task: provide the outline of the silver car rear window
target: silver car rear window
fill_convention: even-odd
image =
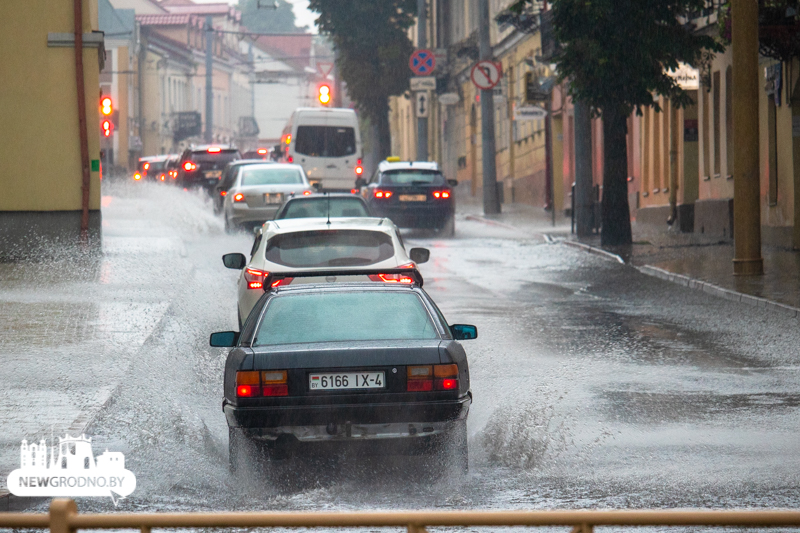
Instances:
[[[384,232],[357,230],[320,230],[289,233],[274,236],[268,241],[265,257],[268,261],[285,266],[297,268],[364,266],[381,262],[394,256],[394,247],[391,237]]]
[[[242,186],[272,185],[291,184],[303,184],[302,174],[298,169],[290,168],[250,168],[244,167],[241,171],[241,180],[240,182]]]

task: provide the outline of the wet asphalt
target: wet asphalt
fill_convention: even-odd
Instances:
[[[227,430],[221,410],[221,385],[225,351],[207,347],[208,333],[235,328],[235,272],[222,267],[222,253],[249,252],[252,239],[248,234],[227,235],[203,196],[144,184],[106,187],[103,219],[113,246],[96,275],[64,289],[93,295],[111,306],[94,323],[96,349],[106,360],[108,392],[88,427],[96,446],[126,453],[126,467],[137,475],[137,489],[117,510],[179,511],[232,510],[517,509],[564,508],[797,507],[800,502],[800,360],[800,331],[796,320],[642,275],[633,268],[534,236],[458,217],[455,239],[441,239],[423,232],[403,232],[407,245],[429,247],[432,261],[421,266],[426,288],[451,323],[477,324],[480,338],[465,344],[470,363],[474,401],[469,420],[470,474],[465,478],[435,478],[414,458],[316,457],[279,464],[268,476],[232,477],[227,470]],[[87,366],[94,368],[85,351],[58,344],[58,371],[82,390]],[[140,289],[117,284],[104,290],[97,280],[146,268]],[[109,511],[115,508],[109,500],[81,499],[80,510]],[[20,367],[20,381],[36,379]],[[93,370],[92,391],[103,371]]]

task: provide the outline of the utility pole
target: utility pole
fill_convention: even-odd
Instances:
[[[574,199],[576,227],[577,237],[586,237],[591,235],[593,231],[592,222],[593,196],[591,119],[589,106],[584,102],[576,100],[573,104],[574,108],[574,135],[575,157],[575,176]]]
[[[763,259],[761,253],[760,192],[759,174],[758,69],[758,2],[744,0],[731,1],[732,39],[733,113],[734,165],[734,275],[763,275]]]
[[[498,194],[496,173],[493,89],[481,90],[480,96],[481,110],[482,150],[483,194],[484,214],[499,214],[501,210]],[[478,0],[479,14],[479,52],[481,60],[493,60],[490,38],[490,31],[489,0]]]
[[[418,131],[417,132],[417,161],[427,161],[429,157],[428,152],[428,121],[427,117],[418,117],[417,122]],[[427,9],[426,0],[418,0],[417,49],[423,49],[427,47]]]
[[[206,49],[205,68],[206,72],[205,103],[205,116],[206,118],[205,143],[213,143],[213,46],[214,42],[213,23],[212,16],[208,15],[205,20],[206,32]]]
[[[545,164],[547,205],[550,209],[551,213],[551,224],[555,227],[556,206],[555,208],[554,182],[552,152],[552,104],[551,106],[552,98],[550,93],[545,103],[546,116],[545,117]]]

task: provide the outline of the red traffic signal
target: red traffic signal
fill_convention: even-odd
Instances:
[[[328,105],[331,101],[331,90],[329,85],[324,84],[319,86],[318,91],[318,98],[319,102],[323,105]]]
[[[110,137],[111,133],[113,132],[114,126],[110,119],[104,119],[101,123],[101,130],[102,132],[105,137]]]
[[[112,100],[109,96],[105,96],[101,98],[101,111],[102,115],[107,116],[111,115],[113,112],[113,104]]]

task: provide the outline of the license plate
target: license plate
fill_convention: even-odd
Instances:
[[[283,193],[264,193],[264,200],[266,204],[278,204],[282,203],[283,199]]]
[[[424,194],[418,194],[416,195],[399,195],[398,197],[399,201],[404,202],[424,202],[427,200],[427,196]]]
[[[205,173],[206,178],[218,178],[220,177],[222,172],[221,170],[216,170],[218,171],[209,171]]]
[[[354,389],[371,389],[384,388],[385,384],[385,376],[384,372],[353,372],[349,373],[315,373],[309,375],[309,386],[310,390],[331,390]]]

